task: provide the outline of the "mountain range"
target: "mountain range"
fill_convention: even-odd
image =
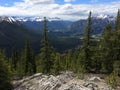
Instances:
[[[0,42],[3,42],[1,43],[0,44],[0,48],[5,48],[10,52],[13,47],[18,48],[23,48],[26,39],[29,39],[31,43],[33,48],[34,48],[35,52],[39,52],[40,44],[42,38],[43,24],[43,19],[39,17],[13,17],[1,16],[0,19]],[[80,44],[79,40],[80,38],[83,34],[84,33],[87,22],[87,19],[75,21],[69,21],[63,20],[59,18],[55,17],[56,18],[48,18],[48,22],[47,23],[49,31],[48,34],[49,35],[51,39],[51,43],[54,47],[59,48],[60,51],[62,51],[66,49],[72,48]],[[115,17],[107,15],[98,15],[100,16],[92,17],[92,25],[93,33],[96,34],[101,34],[107,24],[111,24],[114,29],[115,19]]]
[[[93,34],[101,34],[106,26],[108,24],[109,24],[113,27],[111,28],[114,28],[115,22],[115,17],[114,16],[106,15],[101,15],[103,14],[96,16],[97,17],[92,17],[92,26]],[[81,19],[83,20],[79,20],[77,21],[72,23],[68,29],[68,32],[74,34],[72,33],[77,34],[83,34],[85,31],[87,23],[87,20],[85,19]]]
[[[22,24],[21,23],[12,21],[12,20],[11,18],[8,22],[8,18],[4,18],[6,19],[2,21],[0,21],[0,43],[1,41],[0,46],[0,48],[4,48],[6,49],[8,54],[12,53],[11,52],[11,49],[15,48],[19,48],[19,49],[23,48],[25,43],[26,39],[29,39],[32,44],[32,46],[36,45],[35,43],[39,41],[39,43],[42,36],[39,34],[35,33],[35,32],[30,30],[27,28]],[[39,45],[40,47],[40,44]]]
[[[85,30],[87,22],[87,19],[81,19],[77,21],[72,21],[68,20],[70,21],[59,19],[61,18],[55,17],[53,18],[47,17],[48,21],[47,23],[49,31],[59,32],[63,31],[61,32],[73,33],[71,34],[76,33],[78,33],[83,34]],[[42,31],[43,29],[43,18],[41,17],[18,17],[12,16],[14,17],[1,16],[0,18],[0,22],[5,21],[9,22],[10,23],[15,23],[19,24],[18,23],[22,24],[26,27],[31,30],[38,31]],[[102,32],[107,24],[111,24],[114,28],[115,18],[114,16],[107,15],[101,14],[93,17],[92,18],[92,23],[93,33],[96,34],[102,33]]]
[[[15,16],[11,17],[1,16],[0,19],[0,21],[6,21],[10,23],[18,23],[18,22],[24,25],[29,29],[38,31],[42,31],[43,29],[43,18],[39,17],[13,17]],[[67,28],[72,22],[73,21],[69,21],[63,20],[57,17],[53,18],[49,18],[48,16],[47,20],[48,18],[48,23],[47,24],[50,31],[59,31],[67,29]]]

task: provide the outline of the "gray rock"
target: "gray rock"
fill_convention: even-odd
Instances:
[[[14,90],[110,90],[112,89],[108,88],[107,84],[106,84],[103,82],[102,81],[99,77],[93,77],[89,78],[89,80],[87,81],[79,79],[76,77],[75,76],[72,72],[70,72],[66,71],[68,72],[64,72],[57,76],[52,76],[54,75],[47,76],[40,73],[34,75],[29,77],[24,78],[20,80],[15,81],[13,82],[14,86]],[[107,86],[102,86],[105,85]],[[97,79],[97,83],[96,81]]]
[[[91,83],[87,82],[83,84],[83,86],[91,89],[92,90],[98,90],[98,85],[94,84],[96,83]]]
[[[99,82],[104,81],[99,77],[93,77],[88,80],[90,81]]]

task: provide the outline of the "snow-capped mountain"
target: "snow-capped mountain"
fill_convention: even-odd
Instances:
[[[39,22],[43,21],[43,17],[35,16],[37,17],[26,17],[12,16],[0,16],[0,22],[3,21],[12,22],[10,23],[18,21],[21,22],[25,22],[29,21],[33,22],[36,21],[34,22]],[[115,17],[111,15],[100,14],[100,15],[95,16],[92,18],[100,19],[104,19],[115,20]],[[66,20],[61,20],[63,19],[56,17],[54,17],[50,18],[52,17],[47,17],[47,20],[50,21],[64,21]]]
[[[106,26],[106,25],[110,24],[112,27],[113,29],[115,25],[115,16],[101,14],[93,17],[92,18],[92,25],[93,33],[96,34],[101,34]],[[73,22],[69,28],[69,33],[70,31],[73,35],[73,33],[77,33],[78,35],[78,33],[83,34],[85,32],[87,23],[87,19],[83,19],[85,20],[79,20],[75,22]]]
[[[11,23],[13,23],[22,24],[30,29],[35,30],[43,30],[43,22],[42,22],[44,18],[45,17],[38,17],[40,16],[36,17],[25,17],[11,16],[6,17],[8,16],[0,16],[0,22],[5,21]],[[61,19],[57,17],[47,17],[49,30],[54,31],[64,30],[73,22],[69,21],[66,21]]]
[[[16,17],[12,16],[14,17],[10,16],[0,16],[0,21],[14,22],[18,21],[22,22],[31,21],[36,21],[40,22],[43,21],[43,17]],[[47,20],[50,21],[61,21],[63,20],[57,17],[54,17],[52,18],[48,17]]]
[[[93,18],[100,19],[106,19],[111,20],[115,20],[115,16],[111,15],[110,15],[101,14],[96,16]]]
[[[16,20],[16,19],[12,17],[2,16],[0,16],[0,22],[5,21],[12,23],[17,21]]]
[[[87,21],[86,19],[84,20],[79,20],[75,22],[63,20],[57,17],[47,17],[48,23],[47,22],[48,26],[48,27],[50,31],[61,31],[70,30],[68,31],[78,32],[80,29],[82,33],[85,29],[86,23],[87,25]],[[43,29],[43,22],[42,22],[44,18],[42,17],[37,16],[35,17],[13,17],[15,16],[11,17],[1,16],[0,18],[0,22],[2,21],[6,21],[12,23],[17,22],[18,24],[22,24],[32,30],[42,31]],[[116,16],[101,14],[99,15],[97,15],[93,17],[92,18],[93,27],[95,28],[95,33],[101,33],[106,25],[110,23],[110,24],[114,25],[115,17]]]

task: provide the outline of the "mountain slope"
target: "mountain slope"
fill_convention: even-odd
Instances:
[[[63,31],[67,29],[71,24],[73,22],[69,21],[60,21],[62,20],[58,21],[57,20],[55,21],[49,21],[47,22],[48,26],[48,29],[51,31]],[[41,30],[39,31],[43,30],[43,21],[25,21],[27,22],[22,22],[22,24],[23,24],[27,27],[34,30],[38,30],[36,31]]]
[[[7,16],[9,17],[5,16],[1,16],[0,19],[0,23],[2,21],[6,21],[10,23],[16,23],[20,22],[21,23],[27,27],[32,30],[42,31],[43,29],[43,18],[39,17],[13,17]],[[52,31],[61,31],[62,29],[62,31],[66,29],[67,29],[67,28],[72,22],[73,21],[69,21],[63,20],[57,17],[52,18],[48,17],[47,20],[48,18],[48,22],[47,22],[49,30]]]
[[[93,17],[92,20],[92,26],[93,32],[94,34],[98,34],[102,33],[104,29],[107,24],[111,24],[113,28],[115,24],[115,18],[111,16],[105,15],[100,15],[96,17]],[[68,29],[69,34],[70,33],[83,34],[85,31],[87,23],[87,20],[79,20],[73,23],[72,24]]]
[[[61,19],[57,17],[53,18],[49,18],[48,16],[47,20],[48,18],[48,22],[47,23],[49,31],[56,32],[65,32],[69,34],[69,33],[72,34],[83,34],[85,30],[87,24],[87,20],[86,19],[82,20],[79,20],[74,22],[70,21],[66,21]],[[6,21],[12,23],[19,23],[19,22],[21,23],[29,29],[31,30],[38,31],[39,31],[39,32],[43,30],[43,18],[39,17],[0,17],[0,22],[2,21]],[[93,17],[92,20],[93,33],[95,34],[99,34],[102,33],[102,32],[107,24],[111,24],[114,28],[115,18],[114,16],[100,14],[100,15]]]
[[[27,28],[22,24],[20,23],[22,22],[13,23],[3,20],[4,21],[0,22],[0,48],[4,48],[6,49],[8,54],[10,55],[11,53],[11,49],[13,48],[17,48],[18,50],[23,49],[23,48],[25,44],[25,40],[28,39],[30,40],[32,48],[34,49],[35,53],[41,52],[40,51],[41,45],[41,41],[43,34],[42,36],[42,31],[41,33],[37,33],[33,30],[30,30]],[[53,46],[58,50],[62,52],[66,50],[67,49],[72,48],[76,46],[80,43],[79,40],[79,38],[75,38],[67,37],[64,35],[62,34],[64,33],[54,32],[48,32],[50,42],[52,45]],[[74,42],[71,42],[72,41]]]
[[[26,28],[21,24],[10,23],[5,21],[1,22],[0,23],[0,29],[1,37],[5,37],[9,39],[8,40],[16,41],[17,40],[22,40],[26,38],[30,39],[34,39],[36,36],[36,34]]]
[[[18,49],[19,49],[23,48],[25,44],[25,40],[28,39],[29,39],[32,45],[32,46],[36,53],[38,53],[40,48],[42,36],[43,26],[43,22],[41,18],[25,18],[7,17],[0,17],[0,48],[6,48],[9,53],[10,53],[12,48],[14,47]],[[85,28],[87,24],[87,20],[81,20],[71,23],[73,22],[66,21],[66,22],[56,18],[57,19],[49,19],[48,24],[49,30],[48,34],[50,38],[49,38],[52,45],[53,46],[59,51],[63,52],[64,51],[71,48],[75,48],[77,46],[81,45],[80,39],[82,36],[85,30]],[[97,17],[93,17],[92,21],[92,25],[94,32],[92,33],[97,34],[101,34],[107,24],[111,23],[110,24],[114,27],[114,19],[113,17],[101,15],[102,16]],[[41,31],[40,33],[36,33],[35,28],[37,31]],[[35,30],[32,30],[33,29]]]
[[[6,21],[2,21],[1,23],[0,21],[0,43],[1,41],[0,46],[0,48],[4,48],[6,49],[8,53],[10,53],[12,48],[19,48],[19,49],[24,47],[24,42],[25,44],[26,39],[29,39],[32,44],[35,45],[33,44],[39,41],[40,42],[41,37],[40,33],[39,35],[30,30],[29,30],[21,24],[19,23],[20,24],[16,23],[11,23]]]

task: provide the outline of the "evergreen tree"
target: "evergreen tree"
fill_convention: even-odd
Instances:
[[[84,77],[84,73],[86,73],[88,71],[85,66],[85,52],[83,51],[82,50],[78,56],[78,59],[76,65],[77,69],[76,72],[79,78],[83,79]]]
[[[92,59],[91,63],[92,71],[91,72],[95,73],[100,72],[101,68],[101,62],[102,64],[101,55],[101,49],[99,44],[101,43],[99,42],[98,40],[96,44],[92,49],[92,53],[93,51],[92,55]]]
[[[49,42],[47,33],[48,31],[47,24],[47,20],[45,16],[44,19],[44,36],[42,41],[42,45],[43,47],[41,49],[41,56],[40,54],[42,61],[42,72],[46,74],[50,74],[53,67],[53,58],[51,56],[52,53],[51,48]]]
[[[78,62],[79,64],[78,59],[78,58],[80,51],[81,50],[77,49],[73,52],[72,56],[72,60],[71,64],[72,68],[72,71],[77,72],[78,66],[79,68]]]
[[[25,52],[24,50],[25,54],[24,52],[25,56],[25,58],[24,58],[26,62],[25,63],[25,73],[26,75],[29,74],[27,75],[31,74],[30,75],[34,73],[36,73],[36,67],[34,55],[32,50],[30,46],[30,43],[27,39],[25,47]]]
[[[25,63],[26,65],[25,57],[25,52],[23,51],[22,50],[20,59],[17,64],[17,68],[18,76],[21,77],[25,76]]]
[[[112,37],[112,31],[111,33],[112,30],[111,25],[107,25],[103,33],[102,38],[100,42],[100,48],[101,52],[100,50],[101,54],[101,57],[102,67],[101,71],[105,73],[112,72],[113,68],[112,65],[113,67],[113,55],[112,57],[113,53],[113,47],[111,37],[112,39],[111,35]]]
[[[114,62],[115,63],[118,62],[119,64],[120,60],[120,9],[118,9],[118,11],[115,24],[115,29],[113,33],[112,40],[113,49],[112,54]],[[113,65],[113,66],[115,70],[114,64]]]
[[[18,53],[14,48],[12,51],[11,62],[10,60],[11,63],[11,67],[13,71],[13,68],[16,72],[17,68],[17,63],[19,59]]]
[[[115,72],[117,76],[120,75],[120,60],[116,60],[115,62],[114,60],[113,67],[113,71]]]
[[[92,33],[91,22],[91,12],[89,13],[88,22],[84,36],[83,43],[79,57],[79,59],[80,65],[82,65],[83,69],[85,69],[82,71],[89,71],[91,66],[91,52],[90,48],[91,44],[91,37]],[[81,66],[80,66],[80,67],[81,67]]]
[[[0,53],[0,90],[13,90],[13,88],[11,82],[11,73],[10,68],[7,62],[7,58],[6,57],[5,52],[3,49]]]
[[[33,50],[31,50],[31,55],[32,61],[31,59],[32,67],[32,72],[33,74],[37,72],[37,69],[36,60]]]
[[[30,46],[30,42],[27,40],[26,42],[24,51],[22,52],[21,59],[18,63],[18,72],[20,75],[21,76],[27,75],[31,75],[35,73],[36,73],[36,64],[34,55],[32,50]]]
[[[72,50],[68,50],[68,53],[66,54],[65,61],[66,61],[65,64],[65,69],[67,70],[71,70],[72,66]]]
[[[60,59],[61,61],[60,56],[60,55],[61,54],[57,53],[56,52],[55,57],[53,68],[53,71],[55,75],[58,75],[60,72],[62,68],[61,66]]]
[[[113,33],[113,38],[112,36],[113,42],[113,46],[114,50],[113,53],[113,57],[115,61],[118,60],[116,61],[120,61],[120,9],[118,9],[117,17],[116,17],[115,30]]]
[[[115,23],[115,30],[120,30],[120,9],[118,9],[118,11]]]

